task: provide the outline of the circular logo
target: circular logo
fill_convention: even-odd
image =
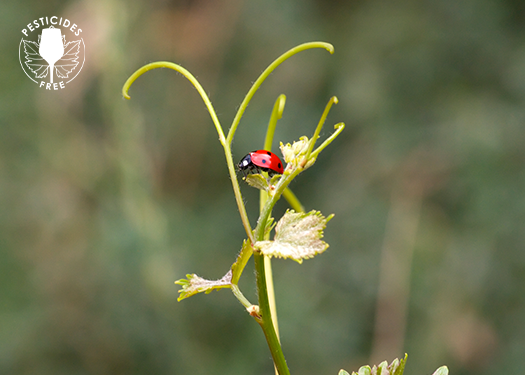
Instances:
[[[19,48],[19,58],[22,68],[28,77],[42,88],[48,90],[58,90],[63,89],[81,72],[85,59],[85,45],[81,36],[82,30],[79,26],[66,18],[54,16],[50,17],[45,16],[34,20],[22,29],[22,37]]]

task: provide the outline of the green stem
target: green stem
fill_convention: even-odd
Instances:
[[[264,144],[263,149],[269,151],[271,151],[276,126],[279,119],[282,118],[282,113],[283,113],[286,100],[286,96],[282,93],[277,99],[274,105],[268,126]],[[267,199],[268,199],[268,195],[266,191],[262,190],[260,192],[260,210],[262,211]]]
[[[253,254],[256,274],[260,313],[262,318],[259,322],[263,330],[276,368],[280,375],[289,375],[290,373],[286,363],[275,327],[273,323],[270,303],[268,295],[264,255],[254,251]],[[290,175],[284,175],[277,185],[276,191],[266,202],[265,206],[261,212],[255,232],[255,237],[257,241],[264,240],[265,230],[271,212],[275,204],[287,186],[300,171],[300,168]]]
[[[265,257],[257,251],[253,252],[257,282],[257,287],[259,299],[259,309],[261,316],[259,323],[262,328],[268,343],[276,369],[280,375],[290,374],[287,366],[278,336],[272,318],[271,305],[268,294],[265,265]],[[292,173],[286,171],[275,187],[275,191],[266,201],[261,211],[255,232],[255,237],[257,241],[264,240],[266,227],[273,208],[280,196],[284,194],[293,205],[301,209],[297,211],[303,211],[302,206],[295,196],[288,188],[289,183],[300,173],[304,170],[303,166],[299,165]],[[334,102],[337,103],[337,98],[333,97],[328,104],[311,141],[307,154],[316,157],[320,151],[335,139],[340,132],[344,129],[344,124],[340,123],[335,126],[336,132],[330,137],[318,148],[312,153],[313,146],[318,135],[324,124],[326,117],[331,106]]]
[[[244,227],[248,238],[253,245],[255,241],[251,227],[242,196],[233,160],[231,150],[229,144],[225,143],[224,146],[225,155],[227,162],[228,169],[234,192],[234,194],[241,218]]]
[[[334,129],[336,129],[336,131],[329,137],[315,150],[311,153],[311,157],[312,157],[316,158],[321,151],[325,148],[343,131],[345,127],[345,123],[341,122],[335,125],[334,124]]]
[[[309,159],[311,153],[316,142],[323,127],[329,112],[333,104],[337,104],[339,102],[338,101],[337,97],[333,96],[328,102],[317,126],[313,136],[312,136],[310,144],[305,157],[306,160]]]
[[[235,296],[241,303],[246,309],[247,309],[253,306],[248,300],[242,293],[239,288],[238,285],[232,284],[231,284],[230,288]]]
[[[266,284],[266,292],[268,296],[270,314],[275,332],[275,333],[279,340],[279,331],[275,296],[275,292],[271,260],[269,257],[264,257],[264,268]],[[275,130],[278,120],[282,118],[283,113],[286,101],[286,96],[282,93],[277,99],[274,105],[268,126],[264,146],[265,150],[271,151]],[[260,193],[260,211],[262,211],[268,198],[268,192],[261,190]],[[269,238],[269,233],[265,236]]]
[[[268,126],[267,132],[264,145],[264,149],[271,151],[271,149],[275,132],[276,125],[278,120],[282,118],[283,113],[286,101],[286,96],[282,93],[277,99],[274,105]]]
[[[264,258],[263,254],[254,253],[254,259],[257,281],[257,287],[259,299],[259,309],[261,317],[262,318],[259,323],[265,336],[276,368],[280,375],[289,375],[290,373],[273,323],[268,296],[266,282]]]
[[[258,321],[262,329],[267,341],[274,363],[276,370],[279,375],[289,375],[289,371],[279,339],[272,271],[270,259],[259,253],[254,253],[254,262],[256,274],[260,318]],[[256,241],[260,241],[265,239],[265,229],[273,207],[279,198],[280,194],[269,197],[265,191],[261,191],[260,201],[261,207],[260,217],[255,232]],[[282,116],[285,102],[285,95],[280,95],[274,106],[270,120],[264,145],[264,149],[270,151],[277,122]],[[285,179],[291,182],[291,179],[282,178]]]

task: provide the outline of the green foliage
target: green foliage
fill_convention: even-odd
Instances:
[[[278,222],[275,229],[276,234],[273,241],[259,241],[254,244],[254,247],[263,254],[269,257],[288,258],[296,261],[301,264],[304,259],[308,259],[323,252],[328,248],[328,244],[321,240],[326,223],[334,216],[324,217],[319,211],[312,211],[308,213],[296,213],[292,210],[288,210],[282,218]]]
[[[167,67],[182,73],[197,89],[204,101],[214,123],[224,150],[234,192],[241,216],[248,238],[244,240],[239,256],[228,272],[219,280],[208,280],[194,274],[188,274],[186,279],[180,279],[174,283],[182,286],[178,300],[182,300],[202,292],[207,294],[214,290],[229,288],[250,314],[260,325],[266,337],[276,370],[281,375],[288,375],[289,371],[281,347],[276,328],[275,303],[273,299],[273,283],[269,260],[273,257],[293,259],[299,263],[325,251],[328,247],[327,243],[321,240],[323,231],[333,215],[326,217],[318,211],[304,212],[287,211],[275,226],[275,235],[273,240],[269,240],[270,233],[274,227],[274,219],[270,216],[274,205],[286,191],[285,195],[293,207],[303,207],[288,187],[291,181],[301,173],[314,165],[318,156],[344,129],[344,123],[335,124],[335,132],[314,150],[314,147],[332,105],[338,101],[335,96],[330,99],[311,138],[303,136],[297,141],[285,144],[281,143],[281,151],[287,164],[281,176],[274,176],[270,179],[259,174],[246,176],[245,181],[251,186],[261,190],[261,209],[256,228],[252,229],[249,223],[235,172],[230,146],[241,117],[253,94],[272,70],[289,57],[305,49],[320,47],[333,52],[333,46],[323,43],[306,43],[291,50],[284,54],[268,67],[250,89],[234,119],[227,138],[224,133],[210,101],[201,85],[189,71],[174,63],[162,62],[151,63],[138,70],[128,79],[123,88],[123,96],[129,100],[127,92],[132,83],[146,71],[157,68]],[[256,273],[259,305],[252,305],[241,291],[238,282],[247,262],[253,254]],[[351,375],[403,375],[407,355],[401,360],[396,359],[390,365],[385,361],[376,366],[364,366]],[[268,150],[272,142],[275,127],[284,110],[285,96],[281,95],[276,101],[268,128],[265,144]],[[436,371],[435,375],[446,375],[449,371],[444,367]],[[338,375],[348,375],[347,371],[341,370]]]
[[[251,174],[247,176],[246,175],[245,182],[248,184],[253,187],[261,190],[268,191],[272,185],[269,182],[269,181],[260,174]],[[277,178],[279,177],[277,176],[273,176]]]
[[[390,365],[385,361],[381,362],[378,366],[374,365],[371,367],[368,365],[360,367],[357,372],[352,372],[352,375],[403,375],[407,357],[406,353],[404,358],[400,360],[396,358]],[[339,375],[350,375],[346,370],[340,370]]]
[[[447,366],[443,366],[439,368],[432,374],[435,375],[448,375],[449,373],[448,368]]]
[[[198,293],[204,292],[207,294],[214,290],[225,288],[231,288],[231,282],[232,274],[230,270],[224,277],[218,280],[207,280],[198,276],[194,274],[188,274],[186,279],[182,279],[175,281],[175,284],[181,285],[182,289],[179,291],[180,295],[178,299],[180,301],[184,299],[192,296]]]
[[[273,293],[267,292],[274,286],[264,257],[274,257],[289,258],[301,263],[303,259],[308,259],[324,251],[329,246],[321,240],[323,230],[333,215],[325,217],[319,212],[299,213],[288,211],[279,221],[276,226],[276,235],[273,241],[267,240],[273,227],[272,208],[284,193],[294,207],[302,207],[293,193],[289,191],[288,186],[293,179],[314,164],[320,152],[337,137],[344,128],[344,124],[340,123],[335,126],[336,131],[314,151],[313,148],[333,103],[337,103],[337,97],[331,98],[311,139],[304,137],[290,145],[280,145],[287,164],[282,176],[275,176],[270,180],[259,175],[249,176],[245,179],[248,184],[266,192],[267,195],[261,196],[262,206],[256,229],[251,228],[239,187],[231,150],[231,143],[243,113],[255,92],[270,73],[285,60],[297,53],[310,48],[324,48],[333,54],[333,47],[326,43],[315,42],[304,44],[291,49],[273,62],[259,77],[248,92],[233,121],[226,137],[211,102],[197,79],[187,70],[179,65],[168,62],[159,62],[151,63],[137,70],[126,82],[122,90],[123,96],[129,100],[128,91],[132,83],[144,73],[152,69],[166,67],[180,72],[195,86],[207,107],[215,126],[224,150],[236,201],[248,239],[244,240],[242,248],[237,260],[225,276],[218,280],[208,280],[194,274],[188,274],[186,279],[180,279],[174,283],[182,286],[178,300],[182,300],[202,292],[209,293],[214,290],[229,288],[261,326],[266,337],[276,368],[281,375],[290,374],[275,329],[276,316],[271,313],[274,308]],[[249,258],[254,254],[259,298],[259,306],[252,305],[241,292],[237,283]],[[284,109],[285,98],[282,94],[277,100],[273,110],[264,146],[269,148],[272,142],[275,126]]]
[[[360,367],[358,371],[356,372],[353,371],[351,375],[403,375],[406,364],[407,359],[407,355],[406,353],[403,359],[396,359],[389,365],[387,361],[383,361],[378,365],[374,365],[371,367],[367,365]],[[432,375],[448,375],[448,369],[446,366],[442,366],[435,371]],[[350,375],[346,370],[341,369],[337,375]]]

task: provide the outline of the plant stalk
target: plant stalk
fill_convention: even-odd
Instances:
[[[257,281],[257,286],[259,301],[259,309],[262,319],[259,323],[266,338],[274,363],[279,375],[291,375],[287,365],[272,319],[266,281],[264,255],[258,253],[254,253],[254,259]]]

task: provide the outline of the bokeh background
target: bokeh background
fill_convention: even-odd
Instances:
[[[333,124],[344,120],[348,128],[291,187],[307,208],[335,214],[324,234],[329,251],[300,265],[290,261],[273,261],[282,343],[292,374],[330,374],[409,354],[407,375],[429,374],[445,363],[454,375],[525,373],[525,3],[519,0],[359,1],[164,0],[8,1],[0,3],[0,374],[273,374],[273,366],[261,331],[228,290],[176,302],[178,287],[173,282],[192,272],[208,278],[220,278],[234,261],[245,235],[239,218],[218,137],[198,93],[180,74],[163,69],[148,72],[131,87],[131,101],[122,100],[120,90],[128,75],[144,64],[161,59],[176,62],[191,70],[209,94],[225,130],[246,92],[263,69],[281,53],[302,42],[320,40],[334,44],[336,53],[313,49],[291,58],[274,72],[255,96],[242,121],[232,146],[236,160],[262,145],[272,106],[279,93],[287,95],[286,111],[277,128],[275,150],[278,141],[289,142],[312,133],[329,97],[338,96],[321,137],[330,135]],[[39,89],[22,71],[17,57],[22,28],[34,19],[55,15],[67,17],[82,27],[87,59],[81,74],[63,90],[51,92]],[[241,185],[252,223],[257,219],[258,191]],[[247,298],[256,301],[251,262],[240,282]],[[280,201],[274,215],[280,216],[288,206]]]

